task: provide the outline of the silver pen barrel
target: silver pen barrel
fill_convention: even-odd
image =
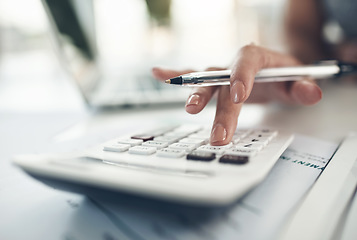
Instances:
[[[327,78],[334,76],[340,73],[340,67],[335,64],[327,64],[325,65],[317,65],[299,66],[293,67],[273,68],[263,69],[256,74],[255,81],[256,83],[263,82],[272,82],[291,81],[295,81],[300,80],[304,78],[309,77],[316,79],[320,79]],[[196,72],[188,74],[182,75],[182,85],[191,86],[206,86],[229,85],[230,81],[231,70],[224,70],[220,71]]]

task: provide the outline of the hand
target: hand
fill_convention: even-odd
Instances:
[[[299,65],[299,61],[293,57],[265,49],[251,44],[244,47],[240,50],[234,63],[232,69],[232,73],[230,81],[230,86],[208,87],[202,87],[195,89],[188,99],[186,105],[186,112],[193,114],[199,113],[204,108],[215,92],[218,92],[216,114],[211,133],[210,142],[211,145],[224,145],[230,142],[237,126],[238,116],[242,106],[243,102],[266,102],[276,100],[291,104],[296,104],[309,105],[317,103],[322,98],[322,91],[313,81],[308,79],[294,82],[264,83],[255,84],[253,89],[254,80],[256,73],[263,68],[290,66]],[[157,79],[164,80],[187,73],[192,72],[192,70],[178,71],[170,70],[159,68],[153,68],[153,74]],[[219,68],[210,68],[206,70],[223,70]]]

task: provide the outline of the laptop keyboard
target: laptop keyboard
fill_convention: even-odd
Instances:
[[[91,103],[96,106],[115,106],[146,105],[151,104],[153,105],[167,103],[165,104],[178,103],[184,103],[187,99],[190,89],[167,85],[155,79],[151,76],[145,75],[140,75],[138,76],[120,76],[122,77],[109,76],[103,77],[103,80],[94,93],[91,99]]]

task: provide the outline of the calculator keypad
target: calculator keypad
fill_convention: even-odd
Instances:
[[[246,163],[263,149],[268,146],[271,141],[277,136],[278,132],[274,130],[268,129],[245,130],[240,129],[236,131],[230,143],[224,146],[212,146],[208,144],[210,133],[210,129],[179,127],[174,129],[157,130],[150,134],[145,134],[135,135],[129,138],[114,140],[103,146],[103,151],[114,152],[120,154],[127,151],[129,154],[138,155],[153,155],[160,158],[181,158],[185,157],[187,160],[194,161],[211,162],[215,160],[220,163],[225,164],[236,164],[241,165]]]

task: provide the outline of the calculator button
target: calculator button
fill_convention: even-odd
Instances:
[[[136,146],[129,148],[129,153],[133,154],[146,155],[150,155],[156,152],[156,148],[152,147],[144,146]]]
[[[272,133],[254,133],[252,134],[247,137],[260,138],[264,138],[269,140],[270,142],[275,136],[277,136]]]
[[[131,146],[127,144],[112,144],[110,145],[105,145],[103,148],[104,151],[119,152],[123,152],[129,149]]]
[[[146,135],[145,134],[141,135],[136,135],[131,137],[131,139],[137,139],[145,141],[143,142],[149,141],[154,139],[154,136],[150,135]]]
[[[245,144],[252,143],[259,143],[265,146],[269,143],[269,139],[264,137],[265,138],[253,137],[247,137],[243,139],[239,142],[242,143],[247,143]]]
[[[233,148],[238,149],[256,149],[254,150],[259,151],[263,149],[264,145],[260,143],[239,143]]]
[[[143,140],[139,139],[120,139],[116,142],[122,144],[129,144],[131,146],[137,146],[142,144],[143,142]]]
[[[234,136],[239,136],[237,137],[243,138],[248,135],[251,131],[246,129],[239,129],[235,131]]]
[[[196,132],[200,131],[202,128],[201,126],[189,125],[183,125],[179,127],[172,132],[180,133],[178,132],[182,133],[186,133],[188,135],[193,133]]]
[[[257,129],[259,130],[255,130],[251,133],[254,134],[269,135],[274,137],[277,136],[278,132],[278,131],[271,129]]]
[[[141,145],[144,146],[155,147],[156,149],[160,149],[164,148],[168,146],[168,143],[164,142],[154,141],[149,141],[145,142]]]
[[[261,128],[263,129],[257,129],[253,131],[255,132],[268,133],[272,133],[277,131],[272,129],[266,128]]]
[[[214,160],[216,156],[215,153],[212,153],[204,152],[195,151],[187,155],[187,160],[205,161],[210,161]]]
[[[177,126],[171,126],[169,127],[163,127],[152,130],[149,131],[144,134],[145,135],[150,135],[156,137],[164,134],[177,128]]]
[[[263,141],[270,141],[272,139],[272,135],[270,134],[252,134],[244,138],[247,139],[257,139]]]
[[[206,142],[208,142],[209,138],[209,134],[208,136],[197,134],[192,134],[187,137],[190,139],[196,139]]]
[[[178,139],[186,137],[186,136],[190,134],[186,132],[169,132],[165,134],[162,136],[167,137],[176,137]]]
[[[179,140],[180,138],[181,137],[173,136],[158,136],[160,137],[156,137],[155,136],[154,141],[166,142],[170,144],[175,142]]]
[[[210,137],[210,131],[202,131],[189,135],[189,138],[193,138],[204,139],[209,139]]]
[[[196,148],[195,144],[183,143],[174,143],[168,147],[171,149],[177,149],[181,150],[190,151],[194,150]]]
[[[206,143],[205,140],[199,139],[186,138],[182,139],[178,142],[183,143],[185,143],[194,144],[196,148],[197,147],[198,147]]]
[[[249,157],[247,156],[231,155],[225,154],[227,155],[223,155],[219,160],[220,163],[224,163],[237,164],[245,164],[249,161]]]
[[[165,149],[162,149],[157,152],[157,156],[160,157],[177,158],[183,157],[186,153],[186,151],[185,150],[173,149],[167,148],[163,148]]]
[[[258,150],[249,148],[233,148],[235,149],[230,149],[226,151],[226,154],[233,155],[246,156],[251,157],[255,156],[258,152]]]
[[[223,146],[219,146],[203,145],[205,146],[201,146],[196,150],[200,152],[213,153],[220,155],[224,153],[226,149],[227,148],[221,147]]]

